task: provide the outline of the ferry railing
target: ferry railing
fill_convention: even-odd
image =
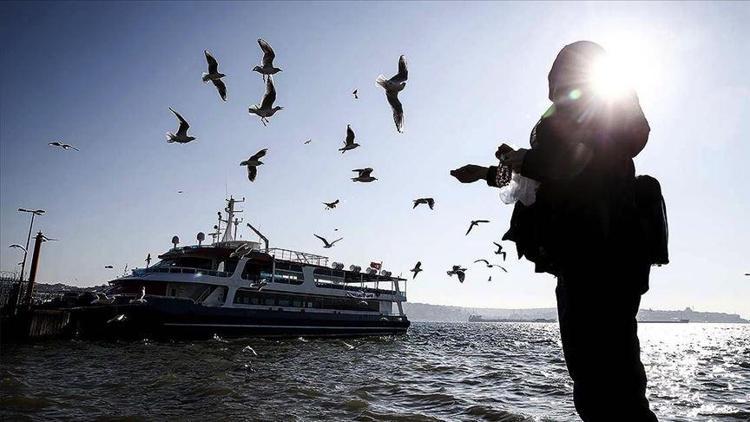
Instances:
[[[190,274],[194,274],[219,277],[230,277],[233,273],[213,270],[208,270],[186,267],[150,267],[134,270],[132,274],[136,275],[148,273],[167,273]]]
[[[328,266],[328,257],[292,250],[280,248],[270,248],[265,250],[266,253],[280,260],[285,260],[300,263],[321,266]]]

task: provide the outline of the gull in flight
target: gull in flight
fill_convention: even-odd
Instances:
[[[266,155],[267,149],[264,148],[252,156],[247,160],[241,162],[239,166],[247,166],[248,178],[252,183],[255,179],[257,174],[257,167],[260,165],[265,164],[259,159]]]
[[[58,141],[48,143],[49,147],[50,146],[61,148],[64,150],[72,149],[78,151],[79,151],[79,149],[72,145],[65,143],[60,142]]]
[[[381,73],[376,80],[376,83],[385,89],[387,99],[392,109],[394,121],[398,132],[403,132],[404,118],[404,114],[402,105],[398,98],[398,93],[404,89],[408,76],[408,72],[405,58],[402,54],[399,59],[398,69],[398,73],[389,79],[386,79]]]
[[[314,236],[324,242],[324,248],[330,248],[334,246],[337,242],[343,239],[344,238],[340,238],[333,241],[329,243],[326,239],[316,234],[314,234]]]
[[[460,265],[453,265],[451,270],[450,270],[446,272],[448,276],[456,275],[461,283],[463,283],[465,279],[465,273],[466,269],[461,267]]]
[[[472,220],[466,234],[467,235],[470,233],[474,226],[476,226],[481,223],[488,223],[491,221],[487,220]]]
[[[308,140],[303,143],[305,144],[310,144],[312,140],[313,139],[308,139]]]
[[[352,94],[354,97],[354,99],[358,99],[358,91],[356,88],[352,93]]]
[[[423,204],[427,204],[431,210],[435,208],[434,207],[435,202],[433,198],[419,198],[415,200],[413,200],[413,209],[417,207],[418,205]]]
[[[186,120],[178,113],[170,107],[169,109],[177,118],[180,123],[177,133],[167,132],[166,137],[168,143],[188,143],[196,139],[195,137],[189,136],[188,137],[187,132],[190,126]]]
[[[265,81],[268,76],[273,75],[283,70],[273,66],[273,61],[275,57],[275,53],[271,46],[263,39],[259,38],[257,41],[260,47],[264,54],[262,59],[261,66],[255,66],[252,70],[261,74]]]
[[[113,266],[111,265],[105,265],[105,267],[103,268],[108,269],[113,269]]]
[[[260,117],[262,123],[265,127],[269,121],[268,119],[278,111],[283,109],[283,107],[273,105],[276,99],[276,91],[271,77],[269,76],[266,81],[266,91],[261,101],[260,105],[253,105],[248,108],[248,112],[251,114],[255,114]]]
[[[497,255],[501,255],[503,257],[503,261],[507,260],[506,259],[506,252],[503,251],[503,249],[502,245],[496,242],[493,242],[493,244],[497,246],[498,250],[494,253]]]
[[[25,252],[25,253],[27,252],[26,248],[18,244],[13,244],[9,245],[9,248],[16,248],[21,250]]]
[[[218,72],[218,63],[208,50],[203,50],[207,61],[208,67],[208,73],[203,72],[202,79],[203,83],[211,81],[216,88],[222,100],[226,102],[226,87],[224,82],[220,79],[227,75]]]
[[[351,171],[358,172],[358,176],[350,180],[355,182],[359,182],[368,183],[378,179],[372,176],[371,177],[372,168],[365,168],[361,169],[355,169]]]
[[[413,278],[414,280],[419,273],[419,272],[423,271],[421,268],[421,261],[418,261],[414,267],[414,268],[410,270],[413,274]]]
[[[329,203],[325,202],[322,203],[326,206],[326,210],[330,210],[336,208],[339,202],[339,199]]]
[[[507,273],[508,271],[503,267],[499,265],[495,264],[491,264],[488,260],[484,259],[477,259],[479,260],[475,260],[474,263],[484,262],[487,267],[487,268],[491,268],[495,267],[499,268],[505,272]]]
[[[342,152],[342,154],[349,150],[356,148],[360,146],[359,144],[354,142],[355,138],[355,134],[350,125],[347,125],[347,132],[343,147],[338,150]]]

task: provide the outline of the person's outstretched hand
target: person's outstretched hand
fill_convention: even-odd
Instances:
[[[460,181],[462,183],[471,183],[475,182],[479,180],[484,180],[487,176],[488,169],[489,168],[477,165],[469,164],[455,170],[451,170],[450,174]]]

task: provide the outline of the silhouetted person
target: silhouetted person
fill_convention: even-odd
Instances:
[[[574,401],[577,412],[584,421],[656,421],[645,396],[646,378],[640,355],[636,318],[641,295],[647,291],[651,259],[648,255],[647,234],[639,215],[636,200],[636,182],[633,158],[645,147],[650,129],[633,90],[610,99],[598,94],[591,82],[592,70],[605,53],[601,46],[591,42],[581,41],[564,47],[558,55],[549,74],[549,97],[553,103],[531,132],[531,148],[508,152],[503,157],[503,163],[522,175],[540,182],[535,203],[528,206],[516,202],[509,230],[503,238],[516,242],[519,254],[534,262],[537,272],[549,272],[558,278],[556,291],[560,331],[566,363],[574,385]],[[490,186],[496,186],[497,167],[467,165],[450,173],[467,184],[484,178]]]

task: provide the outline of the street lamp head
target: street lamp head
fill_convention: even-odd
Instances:
[[[24,212],[31,213],[37,215],[43,215],[46,211],[42,209],[31,210],[23,208],[18,208],[19,213],[20,212]]]

